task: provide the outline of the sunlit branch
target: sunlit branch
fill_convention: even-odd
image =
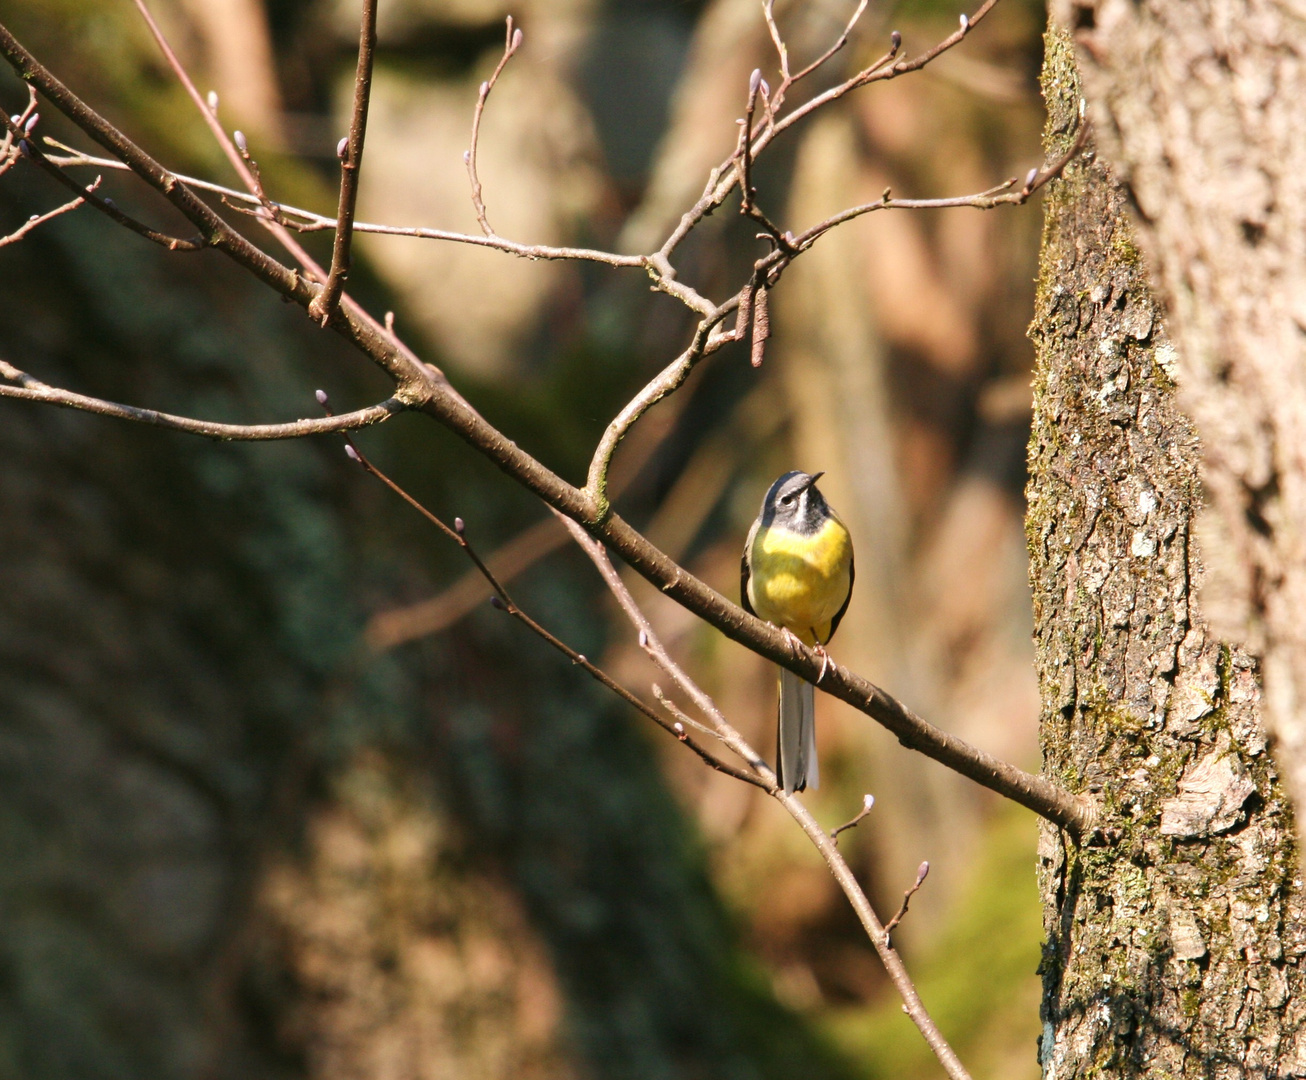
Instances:
[[[84,196],[80,196],[46,213],[33,215],[18,229],[11,233],[0,238],[0,247],[4,247],[21,240],[37,228],[51,220],[76,209],[85,204],[86,200]],[[87,190],[93,192],[99,187],[101,181],[99,177]]]
[[[377,0],[363,0],[353,108],[349,133],[343,144],[343,153],[338,151],[341,167],[337,220],[330,271],[323,289],[309,305],[308,314],[324,326],[330,321],[339,302],[345,280],[349,272],[353,222],[362,163],[372,83],[373,59],[376,41]]]
[[[356,221],[353,225],[353,232],[407,237],[465,244],[495,249],[531,260],[560,260],[591,261],[616,267],[646,268],[649,258],[641,255],[626,255],[586,248],[519,243],[499,236],[485,236],[424,227],[413,227]],[[270,199],[265,202],[259,195],[177,172],[177,178],[193,188],[214,193],[231,202],[247,204],[249,210],[236,205],[232,208],[256,217],[265,205],[281,217],[284,226],[296,232],[305,233],[336,230],[337,219]],[[64,152],[64,156],[48,155],[51,161],[61,166],[90,166],[121,171],[131,171],[129,166],[118,160],[87,154],[47,136],[45,143]]]
[[[508,62],[522,45],[523,35],[520,28],[514,29],[512,15],[506,18],[506,31],[504,51],[489,79],[481,84],[473,114],[470,147],[463,155],[471,186],[471,196],[476,217],[486,237],[492,237],[496,235],[489,222],[478,172],[478,157],[480,125],[489,96]]]
[[[667,720],[640,698],[545,628],[520,608],[467,538],[465,524],[461,518],[455,518],[452,528],[377,467],[361,452],[353,441],[346,436],[348,456],[389,488],[462,548],[493,591],[492,604],[517,620],[601,684],[687,746],[709,766],[746,783],[767,789],[767,777],[759,777],[718,759],[688,735],[682,723]],[[319,399],[326,408],[326,395],[319,391]]]
[[[18,385],[0,384],[0,396],[44,403],[61,407],[184,432],[223,441],[273,441],[354,430],[380,423],[406,408],[404,403],[393,397],[367,408],[332,417],[303,419],[281,424],[247,425],[213,422],[112,402],[51,386],[0,359],[0,376]]]

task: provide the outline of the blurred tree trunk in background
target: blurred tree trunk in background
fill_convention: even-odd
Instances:
[[[1221,644],[1205,621],[1193,591],[1202,569],[1191,531],[1199,497],[1199,443],[1176,400],[1172,351],[1126,216],[1126,195],[1109,169],[1090,151],[1055,182],[1046,200],[1044,247],[1032,335],[1038,354],[1028,511],[1046,771],[1074,790],[1097,792],[1103,803],[1099,825],[1080,847],[1044,824],[1039,856],[1046,928],[1042,1054],[1046,1077],[1133,1076],[1233,1077],[1306,1075],[1306,940],[1291,807],[1265,747],[1255,665],[1242,649]],[[1048,35],[1044,77],[1050,151],[1064,147],[1077,127],[1080,92],[1069,37],[1055,30]]]
[[[1101,149],[1131,193],[1140,234],[1176,348],[1181,404],[1193,418],[1203,446],[1202,478],[1209,505],[1198,526],[1208,570],[1203,595],[1208,616],[1221,635],[1248,648],[1261,662],[1265,691],[1263,718],[1274,741],[1273,752],[1299,809],[1306,808],[1306,433],[1306,142],[1301,107],[1306,98],[1306,9],[1291,0],[1234,0],[1229,4],[1178,0],[1055,0],[1054,15],[1074,32],[1091,116],[1099,127]]]

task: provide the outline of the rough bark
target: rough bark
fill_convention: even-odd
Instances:
[[[1299,808],[1306,793],[1306,595],[1306,138],[1302,137],[1301,103],[1306,100],[1306,9],[1290,0],[1237,0],[1231,3],[1187,3],[1180,0],[1057,0],[1055,14],[1075,29],[1090,110],[1102,136],[1102,150],[1126,183],[1136,204],[1141,243],[1150,258],[1177,352],[1182,405],[1196,423],[1204,449],[1203,478],[1212,511],[1201,526],[1204,555],[1210,570],[1206,606],[1218,630],[1245,645],[1261,658],[1266,692],[1264,718],[1276,744],[1274,752]]]
[[[1201,575],[1191,531],[1199,494],[1199,443],[1175,396],[1169,342],[1126,216],[1127,197],[1107,167],[1089,152],[1049,192],[1033,337],[1038,353],[1028,519],[1046,770],[1073,790],[1096,792],[1102,804],[1099,825],[1081,846],[1045,825],[1040,846],[1040,882],[1045,908],[1043,1035],[1039,1053],[1045,1077],[1274,1077],[1306,1075],[1305,988],[1299,962],[1306,949],[1292,813],[1261,734],[1257,669],[1246,651],[1220,643],[1197,608],[1192,587]],[[1080,96],[1069,37],[1051,32],[1043,86],[1049,107],[1048,142],[1060,148],[1075,129]]]

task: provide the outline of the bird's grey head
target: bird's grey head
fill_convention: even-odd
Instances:
[[[830,513],[828,505],[815,485],[824,473],[809,474],[799,471],[791,471],[778,478],[769,489],[763,502],[761,518],[763,526],[777,525],[798,533],[809,534],[817,532],[824,524]]]

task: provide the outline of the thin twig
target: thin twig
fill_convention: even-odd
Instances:
[[[817,70],[843,49],[868,5],[868,0],[859,0],[858,4],[840,36],[820,57],[813,61],[795,75],[788,77],[786,83],[781,84],[772,99],[772,106],[777,112],[783,103],[785,91]]]
[[[0,384],[0,396],[38,402],[184,432],[222,441],[270,441],[300,438],[311,435],[350,431],[383,422],[408,407],[395,397],[370,407],[334,417],[295,420],[289,423],[261,425],[246,425],[211,422],[108,401],[53,387],[0,359],[0,376],[19,385],[15,386]]]
[[[870,813],[873,808],[875,800],[873,795],[867,793],[864,797],[862,809],[850,820],[832,830],[830,834],[831,840],[836,842],[840,833],[855,827]]]
[[[263,191],[261,181],[252,165],[247,148],[241,150],[218,121],[216,108],[204,99],[143,0],[133,0],[169,66],[199,112],[232,167],[258,203],[266,208],[270,202]],[[274,212],[268,211],[257,216],[260,222],[300,264],[301,268],[315,280],[324,281],[327,275],[280,222]],[[108,146],[116,153],[131,165],[131,160],[114,147]],[[95,131],[84,128],[94,139]],[[169,174],[175,182],[181,179]]]
[[[1022,205],[1037,191],[1062,172],[1065,167],[1082,149],[1088,133],[1088,124],[1083,122],[1071,147],[1051,162],[1030,171],[1024,184],[1017,190],[1011,190],[1019,181],[1014,177],[979,194],[933,199],[897,199],[887,190],[879,200],[846,209],[814,225],[794,238],[794,246],[804,251],[822,235],[839,225],[869,213],[886,209],[912,209],[973,208],[987,210],[1003,205]]]
[[[673,392],[683,383],[695,366],[708,352],[708,339],[712,324],[700,323],[689,346],[653,379],[629,402],[606,428],[597,445],[588,470],[586,492],[604,514],[609,504],[608,488],[608,473],[617,447],[634,423],[655,404]]]
[[[346,433],[348,456],[399,496],[462,548],[493,590],[492,604],[507,613],[582,669],[598,682],[687,746],[712,768],[752,785],[765,788],[764,782],[756,776],[718,759],[687,734],[682,723],[666,720],[659,712],[611,677],[607,673],[546,629],[520,608],[467,539],[465,525],[461,518],[455,518],[452,528],[372,463]],[[325,395],[319,392],[319,399],[326,408]]]
[[[886,935],[891,933],[901,921],[908,911],[910,900],[921,887],[927,877],[930,868],[928,861],[923,861],[919,866],[916,878],[912,886],[905,891],[902,903],[898,911],[885,926]]]
[[[477,102],[474,110],[469,151],[464,152],[464,161],[467,168],[471,187],[471,196],[477,219],[486,237],[492,237],[496,235],[489,222],[477,168],[480,124],[489,95],[506,65],[520,47],[523,39],[522,29],[513,27],[513,20],[510,14],[506,19],[506,32],[504,52],[489,79],[480,85]]]
[[[416,638],[439,632],[463,618],[487,599],[491,592],[483,576],[473,567],[451,585],[435,596],[405,607],[379,612],[370,619],[363,633],[373,650],[384,651]],[[570,538],[553,514],[548,514],[488,555],[486,561],[500,581],[509,581],[568,542]],[[649,437],[637,439],[635,446],[629,447],[621,468],[609,483],[611,498],[616,498],[637,477],[675,428],[674,418],[684,409],[682,401]]]
[[[28,102],[23,111],[10,119],[11,123],[5,127],[3,135],[0,139],[0,176],[9,171],[21,157],[15,145],[15,132],[26,132],[29,122],[36,123],[30,119],[36,114],[38,100],[35,88],[28,85]]]
[[[886,81],[922,68],[963,40],[991,11],[998,0],[986,0],[972,17],[963,16],[958,30],[913,59],[894,62],[901,46],[901,36],[896,30],[891,34],[891,48],[871,64],[843,82],[813,97],[781,118],[770,117],[756,134],[750,151],[754,160],[783,132],[815,111],[872,82]],[[713,173],[720,177],[683,216],[658,253],[669,257],[689,233],[705,218],[724,202],[739,181],[738,171],[729,167],[734,155]],[[785,48],[772,19],[769,25],[780,49]],[[782,51],[783,61],[787,67],[787,51]],[[822,63],[835,53],[831,50]],[[772,108],[777,108],[773,97]],[[811,73],[806,69],[800,75]]]
[[[467,244],[494,249],[530,260],[563,260],[590,261],[618,268],[648,268],[648,256],[626,255],[587,248],[519,243],[499,236],[485,236],[431,228],[392,225],[355,221],[352,228],[353,233],[370,233]],[[297,232],[307,233],[336,230],[338,219],[254,194],[177,172],[177,179],[193,188],[212,192],[231,202],[249,204],[250,210],[235,204],[232,209],[259,217],[259,208],[270,209],[280,217],[283,225]],[[131,172],[131,167],[118,160],[87,154],[48,136],[43,141],[64,152],[64,156],[49,155],[51,161],[61,166],[88,166]]]
[[[824,832],[800,799],[777,784],[775,775],[724,716],[716,704],[671,657],[654,632],[650,622],[634,600],[600,544],[575,523],[567,521],[569,531],[594,564],[636,630],[640,646],[679,685],[711,723],[720,739],[765,778],[764,789],[788,811],[816,846],[853,907],[904,1004],[904,1008],[952,1080],[970,1080],[970,1076],[925,1009],[901,959],[858,882],[831,837]]]
[[[0,248],[21,240],[32,231],[48,221],[78,208],[85,204],[85,196],[80,196],[44,214],[33,215],[16,231],[0,238]],[[93,192],[100,186],[101,178],[97,177],[95,181],[87,190]]]
[[[336,228],[330,271],[324,287],[308,308],[309,316],[325,326],[334,315],[349,271],[352,232],[363,154],[372,82],[373,59],[376,42],[377,0],[363,0],[352,119],[343,153],[337,153],[341,160],[341,175]]]
[[[790,254],[793,250],[789,239],[768,217],[757,204],[751,175],[753,158],[752,141],[753,122],[758,96],[766,92],[760,69],[754,69],[750,79],[744,119],[741,124],[741,137],[737,154],[741,192],[740,213],[749,217],[762,226],[773,247]]]
[[[690,717],[664,692],[658,684],[654,683],[652,687],[655,697],[664,708],[682,725],[693,728],[714,737],[720,737],[713,729]]]
[[[3,121],[10,136],[18,138],[17,149],[19,154],[26,158],[79,198],[127,229],[171,251],[190,252],[201,250],[206,244],[203,235],[187,238],[178,237],[156,230],[122,211],[110,200],[99,196],[94,190],[99,186],[99,180],[85,188],[50,160],[44,154],[8,116]]]

